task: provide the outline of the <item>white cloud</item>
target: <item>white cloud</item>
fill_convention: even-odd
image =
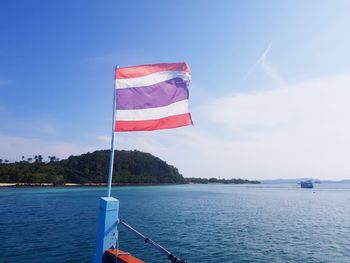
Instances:
[[[251,93],[241,93],[217,99],[206,107],[202,107],[200,119],[204,119],[208,126],[202,125],[174,130],[151,133],[139,133],[117,134],[117,149],[137,149],[149,152],[156,155],[179,168],[180,172],[187,177],[217,177],[228,178],[237,177],[253,179],[313,177],[323,179],[350,179],[350,164],[347,159],[350,154],[350,75],[321,78],[279,88]]]
[[[247,94],[237,94],[214,101],[208,108],[209,120],[220,129],[225,129],[240,139],[235,141],[223,140],[222,145],[218,145],[218,149],[224,146],[226,154],[232,157],[222,156],[226,159],[230,159],[234,165],[233,171],[239,171],[249,177],[263,178],[290,177],[311,177],[339,179],[344,178],[350,178],[350,165],[348,158],[350,151],[350,75],[328,77],[309,81],[276,89]]]

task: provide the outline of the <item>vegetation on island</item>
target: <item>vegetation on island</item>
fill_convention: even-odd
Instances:
[[[260,182],[255,180],[239,179],[241,178],[235,179],[228,179],[206,178],[185,178],[185,182],[188,183],[192,183],[205,184],[212,183],[231,184],[260,184]]]
[[[0,183],[10,183],[35,184],[46,183],[56,185],[62,185],[67,183],[78,184],[105,184],[107,179],[109,160],[109,150],[102,150],[71,157],[61,160],[53,156],[49,156],[45,161],[42,155],[37,155],[32,158],[23,156],[21,161],[13,162],[6,160],[0,159]],[[256,183],[255,181],[251,181],[240,179],[219,179],[213,178],[209,179],[193,178],[184,178],[179,172],[177,168],[154,156],[148,153],[137,151],[123,151],[115,151],[115,156],[113,172],[113,183],[118,184],[172,184],[195,183]]]
[[[48,161],[44,161],[42,156],[38,155],[33,158],[23,158],[18,162],[10,163],[5,161],[0,164],[0,182],[7,183],[16,183],[18,182],[31,184],[34,183],[49,183],[61,185],[65,183],[86,184],[99,184],[106,183],[107,179],[109,160],[109,150],[102,150],[84,154],[77,156],[71,156],[65,160],[60,160],[53,156],[48,159]],[[177,169],[151,154],[138,151],[116,151],[115,156],[113,174],[113,182],[124,184],[147,184],[184,183],[184,179]]]

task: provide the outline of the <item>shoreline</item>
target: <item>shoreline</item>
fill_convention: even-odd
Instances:
[[[43,187],[107,187],[107,183],[93,183],[81,184],[69,183],[63,184],[41,183],[0,183],[0,189],[3,188],[10,188]],[[224,183],[200,183],[186,182],[184,183],[112,183],[112,186],[116,186],[120,187],[127,186],[158,186],[179,185],[187,185],[185,184],[194,185],[200,185],[217,184],[228,185]],[[247,185],[257,184],[255,183],[232,183],[231,184],[237,185],[241,185],[243,184]]]
[[[59,184],[61,185],[49,183],[0,183],[0,188],[13,187],[13,188],[36,187],[106,187],[108,183],[100,183],[102,184],[97,183],[77,184],[73,183]],[[186,183],[113,183],[112,186],[148,186],[167,185],[179,185],[188,184]]]

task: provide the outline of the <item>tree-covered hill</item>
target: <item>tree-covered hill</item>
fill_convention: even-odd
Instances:
[[[28,184],[39,183],[46,183],[59,184],[69,183],[86,184],[91,183],[95,184],[106,183],[107,179],[109,159],[109,150],[102,150],[84,154],[77,156],[71,156],[67,159],[61,160],[50,156],[48,162],[44,162],[41,155],[25,159],[22,156],[22,161],[11,163],[6,160],[4,161],[0,159],[0,183],[24,183]],[[113,174],[113,182],[125,184],[160,184],[181,183],[185,182],[183,177],[174,166],[169,165],[164,161],[148,153],[137,151],[116,151]]]
[[[69,183],[80,184],[105,184],[107,180],[110,150],[102,150],[75,156],[71,156],[65,160],[60,160],[54,156],[49,156],[46,162],[41,155],[37,155],[32,158],[25,158],[23,155],[21,161],[12,163],[7,160],[0,159],[0,183],[40,184],[46,183],[56,185],[61,185]],[[257,181],[251,181],[243,179],[189,178],[184,178],[178,171],[178,169],[162,160],[148,153],[138,151],[115,151],[115,155],[113,175],[113,183],[118,184],[170,184],[193,183],[205,184],[212,183],[232,184],[261,183]]]
[[[239,179],[228,179],[206,178],[185,178],[185,182],[188,183],[207,184],[215,183],[226,184],[260,184],[260,181],[243,179],[237,178]]]

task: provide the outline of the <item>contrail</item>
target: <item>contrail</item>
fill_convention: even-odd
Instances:
[[[271,42],[259,58],[249,69],[246,73],[243,78],[243,80],[244,82],[256,67],[258,65],[261,63],[261,64],[265,64],[265,62],[267,55],[269,52],[271,48],[271,44],[272,44]]]

